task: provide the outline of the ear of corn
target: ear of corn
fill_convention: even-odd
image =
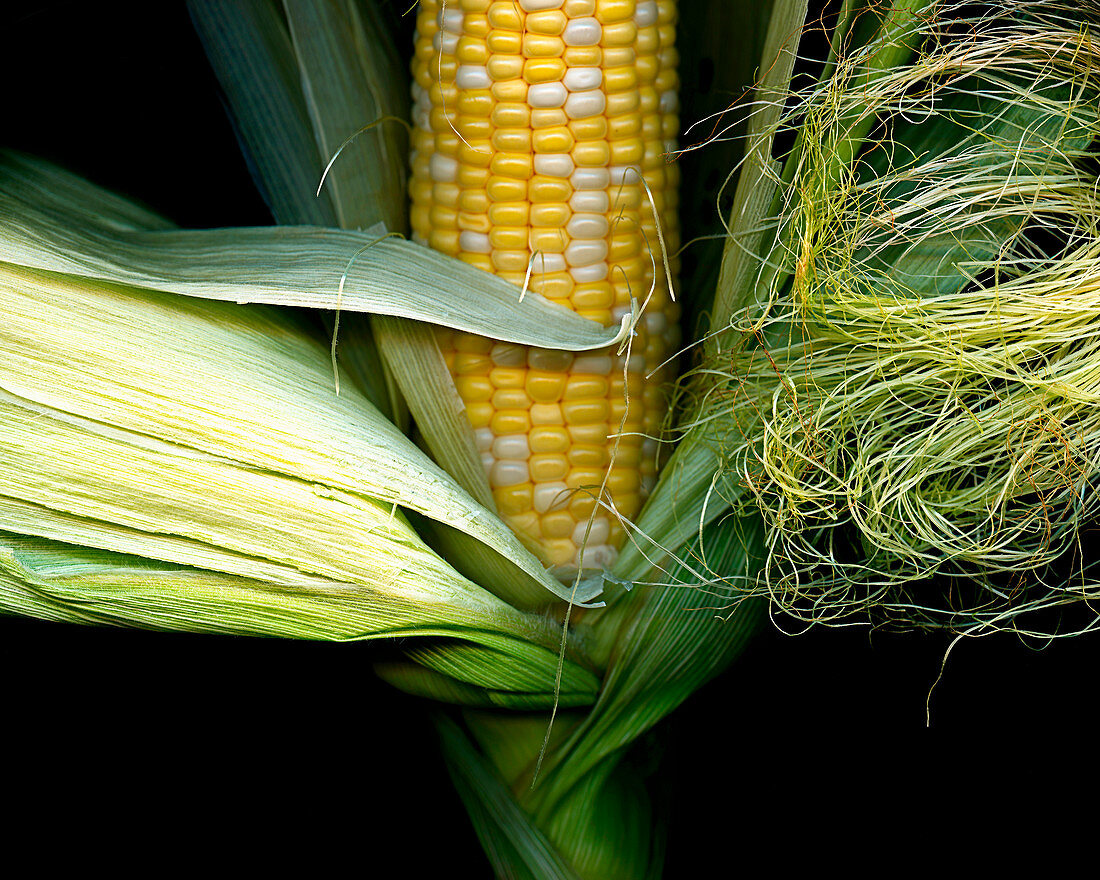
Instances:
[[[674,3],[669,0],[592,0],[495,2],[426,0],[419,4],[413,72],[412,226],[414,239],[561,303],[602,324],[616,324],[641,301],[648,305],[628,352],[607,350],[587,355],[505,344],[467,333],[442,333],[439,343],[465,405],[498,511],[550,564],[567,568],[611,566],[624,534],[618,517],[634,518],[653,486],[657,459],[656,439],[667,411],[663,388],[678,340],[678,309],[668,290],[665,255],[677,262],[677,167],[665,162],[679,132]]]

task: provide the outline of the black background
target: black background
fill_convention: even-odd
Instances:
[[[11,781],[17,773],[30,783],[7,790],[25,825],[97,863],[125,864],[142,845],[166,862],[254,866],[310,864],[309,874],[327,876],[339,862],[371,877],[384,854],[402,864],[404,876],[488,876],[488,869],[438,755],[424,705],[377,682],[370,669],[380,650],[371,644],[334,645],[122,631],[0,618],[3,708]],[[1088,771],[1096,728],[1092,721],[1098,641],[1094,636],[1034,650],[1007,636],[961,644],[952,654],[930,699],[948,641],[940,635],[869,635],[866,630],[818,631],[791,638],[768,628],[732,670],[698,694],[666,726],[666,765],[677,787],[667,877],[723,876],[754,853],[786,861],[820,828],[835,828],[841,841],[870,828],[919,827],[928,817],[915,807],[931,796],[941,820],[961,819],[979,797],[984,808]],[[181,2],[6,4],[0,22],[0,75],[6,87],[0,115],[0,144],[45,157],[145,203],[184,226],[266,225],[270,220],[252,185]]]

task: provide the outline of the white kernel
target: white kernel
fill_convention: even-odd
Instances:
[[[595,546],[587,546],[578,550],[573,562],[575,566],[582,567],[586,569],[609,569],[615,562],[619,552],[613,547],[607,544],[602,544]]]
[[[571,47],[586,46],[595,46],[599,44],[602,37],[602,27],[597,19],[593,17],[574,18],[566,25],[562,37],[566,45]]]
[[[480,65],[458,65],[455,76],[455,85],[461,89],[488,89],[492,84],[492,80],[486,68]]]
[[[456,181],[460,163],[454,158],[437,152],[432,154],[430,161],[430,174],[433,181],[441,183],[451,183]]]
[[[607,262],[603,261],[584,266],[578,266],[570,267],[569,272],[576,283],[587,283],[596,282],[604,280],[608,277],[609,269]]]
[[[554,105],[559,107],[564,104],[566,115],[572,119],[581,119],[601,115],[606,109],[606,96],[602,90],[598,89],[567,93],[567,97],[563,99],[562,104]],[[564,90],[564,84],[556,83],[558,85]]]
[[[605,261],[608,254],[608,245],[606,240],[574,241],[565,250],[565,261],[572,267],[583,267],[593,265]]]
[[[610,184],[610,177],[607,167],[587,167],[578,169],[570,177],[574,190],[606,190]]]
[[[529,86],[527,92],[527,102],[533,109],[549,109],[562,107],[570,95],[563,82],[554,82],[540,83]]]
[[[658,6],[656,0],[641,0],[637,4],[634,19],[635,25],[640,28],[650,26],[657,23],[658,19]]]
[[[651,475],[641,477],[640,482],[640,494],[645,497],[651,494],[656,484],[656,478]]]
[[[534,155],[534,169],[537,174],[560,178],[569,178],[575,170],[575,164],[571,155],[567,153],[545,153]]]
[[[644,319],[647,332],[655,336],[663,336],[667,330],[668,326],[668,321],[666,315],[662,312],[652,312],[645,315]]]
[[[566,230],[570,237],[574,239],[601,239],[607,236],[609,232],[609,225],[606,215],[601,213],[575,213],[568,222]]]
[[[460,232],[459,241],[459,246],[462,251],[471,253],[488,254],[492,252],[492,247],[490,239],[488,235],[470,230],[464,230]]]
[[[562,254],[558,253],[546,253],[540,251],[533,255],[532,262],[532,274],[560,272],[565,270],[567,265],[566,257]]]
[[[464,14],[461,8],[456,8],[453,3],[441,9],[437,16],[437,22],[439,27],[443,30],[453,34],[461,35],[464,21]]]
[[[603,74],[600,67],[574,67],[567,71],[562,80],[565,86],[572,92],[576,92],[599,88],[603,81]]]
[[[659,100],[659,111],[663,114],[669,114],[678,112],[679,108],[679,97],[677,91],[670,89],[662,93]]]
[[[631,183],[638,183],[642,177],[640,170],[637,166],[627,165],[613,165],[608,167],[608,171],[610,176],[611,185],[618,186]]]
[[[574,529],[572,536],[573,543],[580,547],[587,544],[589,549],[594,549],[599,545],[606,544],[610,536],[610,524],[606,517],[597,517],[592,520],[590,525],[588,520],[578,522]],[[587,551],[584,558],[588,559]]]
[[[491,475],[493,467],[495,463],[495,459],[491,452],[492,451],[483,451],[480,456],[483,465],[488,475]]]
[[[657,440],[651,437],[645,437],[642,442],[641,449],[641,453],[643,460],[650,460],[654,459],[658,452],[659,444]]]
[[[492,488],[504,488],[522,484],[528,481],[529,477],[527,461],[503,460],[498,460],[493,464],[489,477]]]
[[[632,307],[629,305],[620,305],[612,308],[611,311],[612,320],[618,323],[625,317],[632,314]]]
[[[607,191],[589,190],[582,190],[574,193],[569,202],[571,208],[576,212],[586,212],[607,213],[610,209],[610,200]]]
[[[612,372],[614,365],[612,357],[608,355],[580,354],[575,357],[572,368],[572,372],[596,375],[608,375]]]
[[[527,359],[527,353],[524,346],[511,343],[500,342],[494,344],[490,352],[490,357],[495,366],[512,367],[522,367],[526,365]]]
[[[433,37],[433,49],[436,53],[453,54],[457,51],[458,44],[460,39],[458,33],[452,33],[444,31],[437,31]]]
[[[570,499],[570,494],[568,488],[564,482],[552,482],[535,485],[533,496],[533,505],[536,512],[542,514],[556,508],[566,507]]]
[[[499,436],[492,443],[492,452],[499,460],[518,461],[525,461],[531,456],[527,436],[522,434]]]
[[[644,354],[634,354],[629,357],[627,364],[627,371],[630,372],[644,375],[646,371],[646,362]]]
[[[477,448],[480,453],[488,452],[491,448],[495,436],[491,428],[487,427],[481,427],[474,430],[475,443]]]
[[[535,12],[560,8],[563,4],[564,0],[519,0],[519,4],[525,12]]]

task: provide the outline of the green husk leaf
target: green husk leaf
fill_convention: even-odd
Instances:
[[[338,579],[373,583],[352,548],[373,542],[372,531],[388,540],[414,540],[414,532],[400,539],[390,533],[405,507],[466,533],[505,557],[527,577],[499,585],[512,590],[505,598],[518,607],[542,607],[553,596],[569,598],[569,591],[548,573],[496,516],[476,502],[351,387],[338,397],[332,391],[327,352],[317,340],[303,333],[285,312],[139,290],[0,264],[0,383],[7,420],[3,463],[12,471],[4,494],[96,520],[104,519],[107,502],[118,525],[206,540],[233,551],[269,558]],[[204,480],[224,487],[224,512],[204,512]],[[157,487],[158,504],[149,505],[150,487]]]
[[[81,202],[62,197],[78,188],[71,184],[55,187],[55,182],[69,175],[42,162],[0,153],[0,260],[18,265],[189,296],[244,304],[259,303],[394,315],[437,324],[511,342],[584,350],[600,348],[624,339],[628,328],[607,329],[533,293],[522,299],[513,285],[431,250],[404,241],[341,230],[304,227],[267,227],[213,230],[123,229],[110,216],[100,220],[96,190],[83,186]],[[117,197],[104,197],[107,207],[117,210]]]

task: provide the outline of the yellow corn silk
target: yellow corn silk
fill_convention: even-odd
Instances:
[[[668,291],[655,214],[659,218],[672,270],[676,272],[678,169],[667,161],[678,133],[676,3],[664,0],[420,0],[413,71],[412,223],[414,239],[522,286],[530,273],[528,288],[605,325],[614,324],[652,294],[628,353],[609,350],[577,355],[495,342],[468,334],[441,332],[440,342],[471,422],[500,514],[546,563],[568,569],[610,566],[625,535],[618,517],[633,518],[656,480],[657,435],[666,412],[670,366],[662,366],[678,346],[678,308]]]

